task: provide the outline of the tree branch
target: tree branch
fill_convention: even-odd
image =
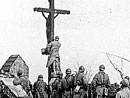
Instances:
[[[123,67],[123,59],[121,57],[121,71]]]
[[[109,61],[113,66],[120,74],[120,75],[123,80],[123,72],[122,74],[121,70],[118,69],[115,65],[110,59],[108,55],[110,55],[106,52],[107,57]]]
[[[129,62],[130,62],[130,60],[127,59],[123,57],[116,55],[112,54],[107,52],[108,55],[110,55],[120,58]],[[99,52],[101,53],[105,53],[106,55],[106,52]]]

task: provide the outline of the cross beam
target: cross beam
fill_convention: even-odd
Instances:
[[[40,12],[51,13],[52,12],[58,14],[70,14],[70,11],[66,10],[54,9],[55,10],[46,8],[42,8],[38,7],[40,8],[35,7],[34,10],[35,11]]]
[[[35,7],[34,10],[35,11],[43,13],[42,14],[46,20],[46,29],[47,27],[46,31],[47,39],[47,43],[49,43],[54,40],[54,19],[60,14],[70,14],[70,11],[66,10],[56,9],[54,9],[54,0],[48,0],[49,4],[49,8],[43,8],[37,7],[39,8]],[[46,17],[44,13],[49,13],[48,17]]]

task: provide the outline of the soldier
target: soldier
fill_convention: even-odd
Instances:
[[[34,92],[34,98],[47,98],[47,93],[46,93],[48,88],[46,84],[47,83],[43,81],[43,75],[39,75],[37,80],[34,84],[33,86]]]
[[[56,76],[55,79],[53,79],[52,83],[50,80],[51,83],[50,84],[52,88],[51,98],[62,98],[63,90],[63,86],[62,75],[63,75],[60,71],[56,74],[58,75],[54,75]],[[52,80],[52,79],[51,78],[51,80]]]
[[[110,85],[109,77],[107,73],[106,75],[105,71],[104,73],[105,67],[104,65],[100,65],[99,67],[99,71],[94,77],[92,81],[92,84],[96,90],[96,97],[99,98],[106,98],[108,95],[108,88]]]
[[[81,67],[80,65],[79,70],[75,77],[74,82],[75,89],[74,90],[74,94],[73,98],[87,98],[87,91],[88,81],[84,73],[85,69],[82,65]]]
[[[129,82],[129,86],[128,87],[130,91],[130,77],[129,76],[125,76],[124,79],[127,79]]]
[[[53,71],[51,72],[55,72],[55,73],[59,71],[61,71],[60,64],[60,58],[59,53],[59,49],[61,46],[61,44],[59,42],[59,38],[60,37],[56,36],[54,41],[50,42],[47,46],[47,50],[49,54],[47,65],[47,67],[51,67],[50,68],[52,67]]]
[[[73,98],[73,94],[72,94],[74,86],[74,76],[71,75],[71,69],[67,68],[69,69],[66,69],[66,75],[64,79],[63,80],[64,94],[62,95],[66,98]]]
[[[22,75],[23,73],[23,71],[22,70],[18,70],[17,75],[17,77],[16,75],[14,81],[13,79],[13,84],[16,85],[21,85],[24,90],[25,90],[29,97],[29,98],[33,98],[31,91],[31,86],[30,88],[31,83],[28,78],[28,77]]]
[[[126,79],[124,79],[119,83],[121,84],[121,88],[122,88],[118,93],[117,91],[116,98],[130,98],[130,90],[128,89],[129,83],[130,82]]]
[[[49,87],[51,91],[52,94],[52,85],[56,79],[57,77],[57,76],[53,71],[51,74],[51,80],[49,82]]]

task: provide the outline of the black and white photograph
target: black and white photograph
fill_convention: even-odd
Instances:
[[[130,98],[130,0],[2,0],[0,4],[0,98]]]

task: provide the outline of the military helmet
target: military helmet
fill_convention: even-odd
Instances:
[[[39,74],[41,75],[38,75],[38,78],[43,78],[43,75]]]
[[[59,40],[59,37],[57,36],[55,36],[55,40]]]
[[[67,69],[66,70],[66,74],[71,74],[71,69],[69,68]]]
[[[104,71],[105,70],[105,66],[104,65],[100,65],[99,68],[100,71]]]
[[[125,76],[124,79],[127,79],[129,82],[130,78],[129,76]]]
[[[123,87],[128,87],[129,85],[129,81],[127,79],[123,79],[120,83]]]
[[[84,66],[80,66],[79,68],[79,72],[81,72],[81,73],[85,71],[85,70]]]
[[[61,71],[57,71],[56,74],[58,78],[62,78],[63,74]]]
[[[20,68],[17,72],[17,75],[20,76],[21,76],[23,72]]]

